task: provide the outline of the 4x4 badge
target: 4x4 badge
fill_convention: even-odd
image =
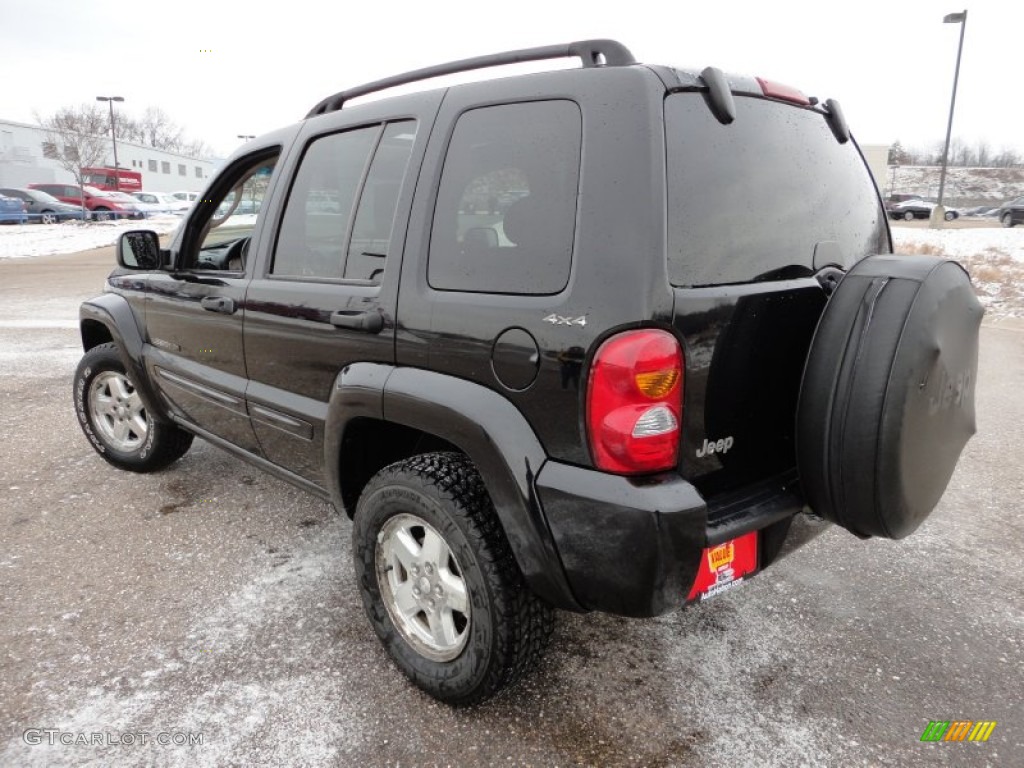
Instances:
[[[581,316],[574,318],[567,316],[563,316],[555,314],[551,314],[542,319],[544,322],[548,322],[554,325],[565,325],[570,326],[577,325],[582,327],[587,325],[586,315]]]

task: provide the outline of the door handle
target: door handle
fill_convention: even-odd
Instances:
[[[355,312],[337,311],[331,314],[330,320],[331,324],[336,327],[376,334],[384,328],[384,317],[377,309],[368,311]]]
[[[236,310],[236,306],[234,300],[228,297],[212,296],[201,298],[201,305],[204,309],[215,312],[232,315]]]

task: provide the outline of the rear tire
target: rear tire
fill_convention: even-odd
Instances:
[[[915,214],[911,211],[906,211],[903,215],[904,220],[909,221],[913,220],[915,218]]]
[[[358,501],[352,533],[356,573],[368,618],[389,655],[412,682],[435,698],[457,707],[481,703],[520,678],[540,657],[551,636],[554,611],[528,590],[479,474],[467,457],[456,453],[430,453],[387,466],[371,479]]]
[[[946,211],[943,218],[947,221],[951,221],[957,219],[958,215],[956,211]]]
[[[119,468],[142,473],[159,470],[174,462],[187,452],[193,441],[193,435],[172,424],[156,421],[147,410],[131,379],[127,375],[116,344],[106,343],[97,346],[85,353],[76,370],[73,392],[76,412],[81,428],[94,448],[106,461]]]

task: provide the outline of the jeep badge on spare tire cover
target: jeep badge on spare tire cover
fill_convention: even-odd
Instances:
[[[965,270],[954,262],[931,257],[886,255],[867,258],[854,266],[839,284],[818,324],[804,372],[797,415],[797,453],[802,485],[812,511],[858,535],[899,539],[913,532],[933,510],[945,490],[964,445],[975,431],[974,395],[977,370],[979,326],[983,313]]]

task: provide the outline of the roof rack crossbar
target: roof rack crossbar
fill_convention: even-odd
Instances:
[[[354,98],[401,85],[445,75],[510,64],[551,59],[580,57],[584,68],[606,66],[626,66],[636,63],[630,51],[619,42],[607,39],[595,39],[505,52],[460,60],[411,71],[358,86],[333,94],[320,102],[307,114],[306,118],[341,109],[345,102]]]

